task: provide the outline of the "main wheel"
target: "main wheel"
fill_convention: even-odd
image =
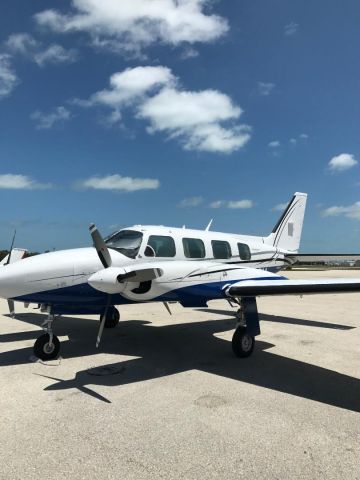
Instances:
[[[238,357],[242,358],[247,357],[251,355],[254,349],[255,343],[255,339],[247,333],[245,327],[238,327],[235,331],[232,338],[232,347],[234,354]]]
[[[113,328],[117,326],[119,322],[120,318],[120,314],[118,310],[114,307],[110,308],[109,307],[106,317],[104,327],[107,328]]]
[[[54,334],[51,346],[49,342],[50,338],[48,333],[42,335],[36,340],[34,345],[33,350],[35,356],[42,360],[51,360],[57,358],[59,354],[60,350],[60,341]]]

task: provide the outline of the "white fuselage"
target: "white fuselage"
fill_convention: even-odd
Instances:
[[[160,265],[164,273],[161,277],[149,282],[137,283],[124,281],[117,290],[105,292],[93,287],[88,281],[95,273],[104,270],[95,248],[84,248],[47,253],[25,259],[13,264],[0,268],[0,297],[54,306],[59,312],[66,311],[82,312],[81,307],[84,306],[84,311],[101,310],[111,293],[111,304],[118,304],[147,301],[179,301],[186,306],[198,306],[213,298],[221,298],[224,286],[238,281],[253,278],[270,278],[285,265],[284,255],[286,252],[265,243],[265,237],[248,236],[206,231],[154,226],[135,226],[122,230],[120,241],[116,243],[119,232],[107,240],[113,268],[132,269],[136,266]],[[123,249],[124,241],[130,246],[135,248]],[[107,270],[106,275],[111,277],[111,271]]]

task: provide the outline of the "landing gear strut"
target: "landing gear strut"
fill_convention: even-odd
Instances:
[[[255,339],[254,337],[260,334],[259,320],[256,302],[256,298],[252,297],[246,297],[240,299],[238,303],[240,307],[237,313],[237,324],[232,340],[232,348],[235,355],[240,358],[244,358],[251,355],[255,346]]]
[[[52,324],[54,317],[50,312],[48,316],[41,326],[46,333],[40,336],[36,341],[33,348],[34,355],[44,361],[54,359],[58,357],[60,350],[60,342],[58,338],[53,334]]]

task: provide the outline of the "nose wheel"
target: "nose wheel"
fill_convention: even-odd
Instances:
[[[49,314],[47,318],[42,325],[43,330],[46,332],[38,338],[35,342],[33,349],[34,355],[40,359],[45,361],[50,360],[56,359],[58,357],[60,350],[60,342],[58,338],[53,334],[52,325],[54,318],[53,314]]]
[[[57,336],[53,335],[50,343],[50,335],[47,333],[40,336],[36,341],[33,348],[34,355],[43,361],[56,359],[58,357],[60,350],[60,342]]]

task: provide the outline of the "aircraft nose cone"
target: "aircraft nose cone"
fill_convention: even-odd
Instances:
[[[6,266],[0,267],[0,298],[11,298],[16,296],[21,289],[21,285],[24,279],[23,280],[24,275],[18,268],[14,268],[17,264],[11,265],[11,264]]]

